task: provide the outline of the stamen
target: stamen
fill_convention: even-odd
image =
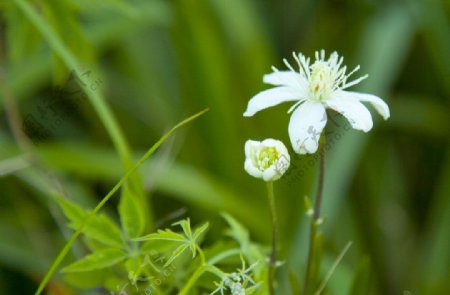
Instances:
[[[309,64],[310,62],[309,57],[307,60],[304,55],[299,54],[302,70],[304,76],[309,80],[310,78],[310,68]]]
[[[328,61],[330,65],[330,66],[335,67],[337,66],[337,62],[339,57],[336,51],[334,51],[330,56],[329,60]]]
[[[301,72],[302,68],[301,63],[298,57],[295,52],[293,52],[293,56],[299,67],[299,71]]]
[[[293,72],[296,72],[289,63],[286,59],[283,59],[283,61],[288,68]]]
[[[348,75],[347,73],[347,78],[349,78],[349,77],[360,69],[360,65],[356,66]]]
[[[367,74],[347,84],[345,84],[339,89],[343,89],[342,90],[357,84],[361,82],[363,80],[367,78],[368,78],[369,75]]]
[[[337,67],[340,68],[342,64],[344,59],[343,56],[341,56],[337,64]]]

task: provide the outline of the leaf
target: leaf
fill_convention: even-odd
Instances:
[[[70,272],[64,273],[64,280],[70,284],[78,288],[95,288],[104,285],[105,280],[109,277],[114,275],[111,270],[107,269],[103,269],[102,271],[92,270],[94,271],[78,272]]]
[[[208,228],[209,224],[208,222],[195,230],[194,234],[191,239],[190,245],[190,249],[192,253],[192,254],[193,259],[196,255],[197,249],[197,245],[200,243],[199,240],[200,235]]]
[[[84,210],[73,202],[70,201],[66,198],[60,197],[56,197],[56,200],[60,206],[64,213],[67,218],[72,222],[76,222],[79,220],[83,219],[85,212]]]
[[[195,230],[192,236],[192,230],[190,224],[190,220],[189,218],[176,222],[171,225],[179,225],[183,229],[184,235],[174,232],[169,229],[162,230],[158,230],[157,233],[153,233],[146,236],[135,239],[132,240],[137,241],[162,240],[182,243],[173,251],[171,256],[165,264],[165,267],[169,265],[180,255],[188,248],[192,251],[192,258],[195,258],[197,251],[197,242],[200,236],[208,227],[210,223],[205,223],[200,227]]]
[[[168,260],[165,264],[164,267],[166,267],[168,266],[180,255],[189,247],[189,244],[185,243],[187,244],[183,244],[176,248],[172,253],[172,254]]]
[[[150,234],[142,237],[133,239],[133,241],[138,241],[157,240],[164,240],[178,242],[185,242],[187,241],[184,235],[177,233],[174,232],[169,229],[164,229],[166,230],[159,230],[155,233]]]
[[[89,255],[84,258],[73,263],[66,267],[61,271],[65,272],[83,272],[101,269],[112,266],[124,260],[128,256],[123,251],[115,248],[111,248],[105,250],[99,251]]]
[[[294,270],[290,269],[289,272],[289,280],[292,292],[290,293],[293,294],[300,294],[301,292],[301,284],[299,279],[297,276],[297,275]]]
[[[119,205],[119,211],[122,227],[128,238],[135,238],[140,236],[144,232],[146,224],[145,215],[145,207],[137,196],[133,194],[133,193],[128,183],[123,189]]]
[[[207,222],[200,227],[196,229],[193,236],[193,240],[197,241],[200,235],[209,227],[209,223]]]
[[[350,295],[369,294],[370,294],[371,288],[371,280],[370,261],[369,257],[363,257],[360,262],[355,273],[350,294]]]
[[[176,222],[171,225],[180,225],[182,228],[186,236],[189,240],[192,238],[192,232],[190,224],[190,220],[188,217],[187,219]]]
[[[29,62],[30,57],[34,56],[36,51],[38,50],[41,43],[41,39],[35,26],[31,24],[28,20],[24,20],[20,11],[15,5],[8,5],[4,10],[3,14],[6,20],[9,25],[5,27],[6,31],[5,37],[6,37],[5,43],[6,49],[10,58],[11,66],[14,67],[25,62]]]
[[[123,242],[120,231],[114,222],[105,215],[94,215],[82,231],[82,233],[92,239],[107,245],[118,247],[123,247]],[[83,209],[74,203],[65,198],[59,196],[55,198],[66,216],[70,221],[69,226],[76,231],[89,216],[89,211]]]
[[[241,248],[247,248],[250,244],[250,240],[248,230],[244,227],[235,219],[230,215],[224,212],[220,215],[226,220],[230,227],[228,231],[227,232],[228,235],[234,239],[240,244]]]

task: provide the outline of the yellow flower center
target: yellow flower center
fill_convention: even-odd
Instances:
[[[309,81],[309,88],[311,92],[317,100],[322,101],[328,98],[331,93],[332,93],[335,81],[334,73],[332,69],[327,62],[321,61],[316,61],[311,67],[311,75]]]
[[[273,165],[278,161],[279,156],[278,152],[275,147],[263,147],[260,151],[256,153],[256,159],[255,163],[259,170],[263,171],[267,169]]]

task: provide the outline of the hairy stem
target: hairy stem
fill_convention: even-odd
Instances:
[[[269,286],[270,294],[273,295],[275,294],[275,286],[274,288],[275,274],[277,261],[278,247],[277,243],[278,239],[278,222],[275,203],[274,193],[273,186],[273,182],[269,181],[271,182],[267,182],[267,187],[269,204],[271,212],[272,224],[272,251],[270,259],[269,272]]]
[[[309,294],[311,292],[313,277],[313,263],[315,255],[317,229],[320,218],[320,212],[323,192],[325,172],[325,135],[320,144],[320,152],[319,150],[320,157],[319,176],[317,194],[315,202],[313,215],[311,221],[310,227],[309,246],[307,262],[307,267],[305,276],[305,280],[302,294],[305,295]]]

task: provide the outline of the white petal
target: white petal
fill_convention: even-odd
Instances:
[[[306,101],[295,110],[292,115],[290,120],[288,129],[292,146],[295,152],[300,154],[313,153],[317,151],[319,138],[322,131],[326,124],[327,120],[325,109],[321,103],[316,102]]]
[[[301,93],[296,89],[291,87],[283,86],[266,90],[259,93],[250,99],[248,104],[247,109],[243,115],[247,117],[252,116],[257,112],[264,109],[277,105],[284,102],[293,101],[299,100]]]
[[[291,71],[277,71],[272,73],[264,75],[263,78],[263,82],[265,83],[274,85],[279,86],[290,86],[295,88],[298,87],[305,87],[306,83],[306,81],[299,73]]]
[[[367,132],[372,128],[373,124],[371,115],[367,108],[361,103],[358,100],[340,96],[334,96],[326,101],[327,106],[332,109],[340,113],[347,118],[351,125],[354,129],[361,130]]]
[[[277,147],[280,142],[280,141],[270,138],[266,138],[268,139],[264,139],[261,143],[262,146],[267,147]]]
[[[260,142],[258,141],[251,140],[247,140],[245,144],[245,154],[246,158],[250,158],[252,154],[252,150],[256,148],[255,147],[259,146]]]
[[[262,175],[263,180],[267,182],[268,181],[274,181],[279,179],[280,177],[281,179],[282,174],[278,174],[280,173],[276,170],[275,166],[268,167],[270,168],[265,169]]]
[[[245,169],[247,173],[254,177],[258,178],[262,178],[263,176],[263,172],[256,167],[254,165],[251,159],[247,158],[245,161],[244,165],[244,169]]]
[[[339,92],[343,92],[342,96],[351,97],[358,100],[362,102],[369,102],[385,120],[389,118],[390,116],[390,111],[388,105],[380,98],[374,95],[348,91],[342,91],[342,90]]]

